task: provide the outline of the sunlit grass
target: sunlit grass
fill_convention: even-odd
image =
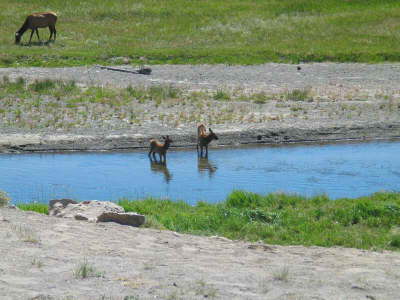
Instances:
[[[400,194],[394,193],[377,193],[365,198],[332,200],[325,196],[318,196],[309,198],[296,195],[276,194],[261,195],[243,191],[234,191],[228,197],[226,201],[218,204],[198,203],[195,207],[181,202],[165,200],[148,199],[140,201],[129,201],[125,200],[118,202],[128,211],[134,211],[151,216],[168,229],[173,231],[207,235],[219,235],[234,239],[241,239],[253,241],[261,240],[271,244],[294,245],[341,246],[368,249],[399,249],[399,238],[398,229],[400,225]]]
[[[383,249],[400,250],[400,194],[383,192],[360,198],[332,200],[323,195],[311,197],[306,197],[281,193],[262,195],[239,190],[231,193],[225,201],[215,204],[200,202],[193,206],[181,201],[177,201],[149,198],[142,200],[121,200],[117,203],[127,211],[134,211],[145,215],[148,221],[144,226],[159,229],[166,229],[178,232],[202,235],[218,235],[233,239],[252,241],[262,241],[269,244],[319,246],[328,247],[337,246],[350,247],[374,250]],[[43,204],[25,205],[20,204],[18,208],[46,213],[47,205]]]
[[[180,0],[164,1],[142,0],[133,2],[129,0],[114,1],[108,0],[65,1],[55,0],[50,2],[35,0],[31,1],[20,1],[15,5],[11,5],[6,1],[0,2],[0,65],[5,66],[28,65],[37,66],[76,65],[120,62],[116,57],[127,57],[137,64],[140,56],[145,56],[149,63],[224,63],[247,64],[261,63],[269,61],[284,62],[315,61],[362,61],[366,62],[387,61],[398,61],[400,57],[398,50],[400,18],[400,3],[395,0],[344,1],[340,0],[298,0],[284,1],[276,0],[190,1]],[[22,24],[26,15],[33,11],[54,10],[59,16],[57,27],[57,42],[49,45],[14,46],[14,33]],[[46,40],[49,34],[48,29],[40,29],[41,39]],[[23,42],[27,41],[29,33],[23,37]]]
[[[48,214],[48,206],[47,204],[39,203],[21,203],[17,205],[19,209],[26,211],[33,211],[44,214]]]

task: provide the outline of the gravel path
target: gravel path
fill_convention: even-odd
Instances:
[[[324,142],[346,140],[385,139],[400,138],[400,64],[350,64],[320,63],[293,65],[272,63],[252,66],[198,65],[153,65],[151,75],[143,75],[107,70],[96,67],[50,68],[8,68],[0,69],[0,77],[7,76],[11,79],[23,77],[29,80],[46,79],[74,80],[83,85],[101,85],[111,87],[166,85],[172,85],[188,91],[201,90],[210,92],[218,90],[228,91],[232,94],[264,92],[273,98],[264,105],[239,101],[206,103],[203,109],[211,108],[214,118],[222,119],[211,126],[220,136],[219,145],[230,145],[253,143]],[[121,122],[114,126],[109,122],[97,128],[77,128],[66,131],[60,130],[28,131],[10,127],[3,127],[0,136],[0,151],[6,152],[15,151],[103,150],[131,149],[147,147],[149,138],[167,134],[174,135],[174,146],[181,147],[193,146],[196,141],[196,122],[199,110],[195,105],[172,105],[146,106],[139,109],[147,119],[138,126],[134,124],[120,126]],[[295,89],[308,89],[313,96],[313,102],[284,100],[278,97]],[[165,124],[158,120],[160,114],[166,112],[175,124]],[[179,112],[184,112],[187,121],[181,121],[178,117]],[[118,66],[129,71],[135,71],[134,67]],[[226,122],[225,118],[234,118]]]
[[[43,79],[48,78],[53,79],[74,80],[88,84],[99,84],[122,87],[130,85],[141,85],[146,86],[164,84],[171,84],[196,89],[220,89],[226,87],[277,92],[289,89],[310,87],[319,88],[328,88],[356,89],[372,91],[399,91],[400,73],[400,64],[353,64],[319,63],[295,65],[270,63],[261,65],[249,66],[203,65],[152,65],[152,75],[144,75],[105,70],[95,67],[49,68],[6,68],[0,69],[0,76],[6,75],[12,78],[22,77],[34,79]],[[127,66],[120,66],[120,68],[132,71],[137,69]]]

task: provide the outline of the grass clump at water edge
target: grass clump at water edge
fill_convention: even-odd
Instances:
[[[9,201],[10,203],[10,198],[7,193],[1,190],[0,191],[0,207],[8,205]]]
[[[238,190],[231,193],[224,202],[214,204],[199,202],[193,206],[181,201],[177,201],[149,198],[142,200],[131,200],[123,199],[118,202],[127,212],[134,211],[145,215],[149,221],[143,226],[154,228],[171,230],[177,232],[211,236],[216,235],[234,239],[253,241],[262,241],[269,244],[290,245],[322,246],[326,247],[337,246],[350,247],[375,250],[379,249],[400,250],[400,193],[380,192],[370,196],[353,199],[344,199],[332,200],[324,195],[309,197],[279,193],[263,195]],[[30,209],[35,210],[42,209],[44,205],[37,204],[31,207],[18,205],[21,209]]]
[[[213,204],[199,202],[194,206],[185,203],[168,200],[147,199],[139,201],[120,200],[119,204],[124,207],[126,211],[135,211],[150,216],[167,229],[179,232],[204,235],[218,235],[233,239],[256,241],[262,240],[267,243],[285,245],[313,245],[329,247],[334,246],[352,247],[366,249],[400,249],[399,235],[396,230],[400,225],[400,193],[377,193],[370,196],[353,199],[345,199],[331,200],[326,196],[305,197],[280,193],[261,195],[243,191],[233,191],[224,202]]]
[[[44,214],[48,214],[48,206],[47,204],[39,203],[20,203],[22,204],[17,204],[17,207],[22,210],[27,211],[33,211]]]

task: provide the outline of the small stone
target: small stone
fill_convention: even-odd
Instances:
[[[77,220],[81,220],[88,221],[89,219],[89,218],[79,213],[78,213],[73,217]]]

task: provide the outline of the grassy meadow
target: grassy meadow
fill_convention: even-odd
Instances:
[[[117,203],[129,211],[134,211],[146,215],[146,227],[172,230],[177,232],[211,236],[216,235],[234,239],[253,241],[261,241],[269,244],[319,246],[329,247],[338,246],[375,250],[387,249],[392,250],[400,250],[400,194],[383,192],[360,198],[331,200],[326,196],[305,197],[280,193],[261,195],[243,191],[233,191],[224,202],[213,204],[199,202],[194,207],[182,201],[175,201],[149,198],[135,201],[121,200]],[[21,209],[47,213],[47,204],[18,204]]]
[[[141,0],[134,1],[128,0],[69,0],[20,0],[15,2],[0,1],[0,66],[65,66],[95,64],[117,64],[122,62],[122,57],[129,58],[132,63],[137,63],[140,57],[145,57],[148,63],[195,63],[257,64],[267,62],[307,62],[314,61],[369,62],[400,61],[399,41],[400,31],[400,2],[396,0],[260,0],[200,1],[174,0],[165,1]],[[59,15],[57,26],[57,41],[48,45],[40,45],[34,36],[32,46],[14,45],[14,34],[22,24],[29,13],[49,10],[54,11]],[[48,29],[39,29],[42,40],[47,40],[49,33]],[[30,32],[23,36],[23,44],[28,41]]]

